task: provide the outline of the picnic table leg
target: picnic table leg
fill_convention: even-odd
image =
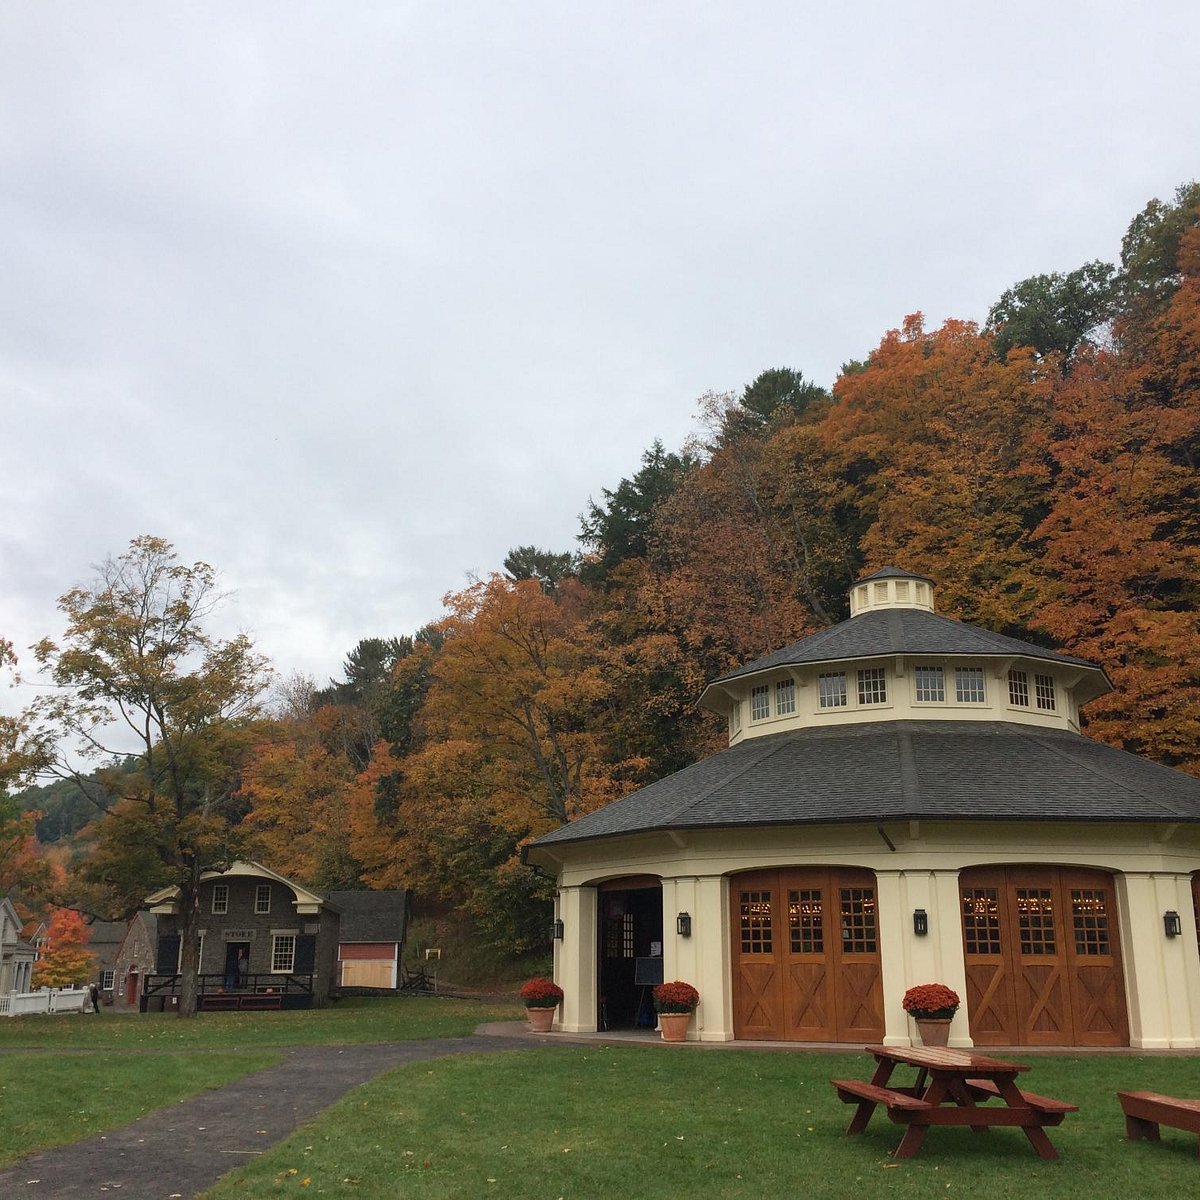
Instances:
[[[1021,1126],[1022,1131],[1039,1157],[1048,1161],[1058,1160],[1059,1156],[1039,1120],[1035,1111],[1030,1118],[1036,1123]],[[1001,1096],[1010,1107],[1028,1107],[1015,1083],[1014,1077],[997,1081],[998,1090]]]
[[[979,1106],[971,1095],[964,1081],[955,1079],[947,1084],[947,1091],[959,1107],[979,1108]],[[986,1134],[990,1132],[990,1128],[985,1117],[981,1117],[981,1124],[972,1124],[970,1128],[974,1134]]]
[[[862,1132],[867,1126],[876,1107],[876,1102],[864,1099],[860,1101],[846,1131],[848,1136]],[[880,1060],[870,1081],[872,1085],[886,1087],[896,1063],[886,1060]]]
[[[927,1124],[919,1124],[911,1120],[893,1156],[898,1159],[907,1159],[915,1157],[919,1151],[929,1128]],[[936,1109],[944,1100],[948,1090],[945,1080],[935,1079],[922,1098]]]

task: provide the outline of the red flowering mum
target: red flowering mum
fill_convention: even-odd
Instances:
[[[658,1013],[689,1013],[695,1010],[700,1000],[698,990],[688,983],[681,981],[672,981],[656,985],[653,991],[654,1007]]]
[[[562,1000],[564,995],[563,990],[550,979],[543,977],[537,977],[526,982],[520,989],[520,994],[524,1003],[527,1008],[555,1008]]]
[[[930,983],[915,986],[907,990],[903,998],[902,1007],[916,1019],[945,1019],[953,1016],[960,1004],[960,998],[956,992],[944,984]]]

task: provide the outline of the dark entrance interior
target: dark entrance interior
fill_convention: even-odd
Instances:
[[[226,957],[224,970],[225,978],[225,988],[232,989],[244,985],[249,969],[250,942],[227,942],[226,947]],[[239,969],[239,957],[244,961],[244,969]]]
[[[656,877],[614,881],[601,886],[599,899],[600,999],[600,1028],[632,1028],[643,1025],[652,1029],[655,1024],[650,985],[644,980],[661,981],[663,929],[661,883]],[[650,958],[658,958],[658,963],[645,963]]]

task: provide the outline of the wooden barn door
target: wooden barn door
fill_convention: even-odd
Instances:
[[[1104,873],[1063,868],[1013,867],[965,871],[959,880],[970,1030],[976,1045],[1127,1045],[1128,1027],[1111,877]]]
[[[791,869],[748,873],[731,879],[735,1034],[736,1038],[799,1041],[860,1041],[880,1038],[883,1033],[882,994],[874,877],[869,872],[833,868]]]

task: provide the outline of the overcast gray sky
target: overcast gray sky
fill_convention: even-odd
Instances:
[[[495,568],[517,543],[569,550],[588,499],[632,472],[652,439],[681,444],[703,391],[739,389],[767,367],[793,366],[824,385],[912,311],[980,320],[1005,286],[1029,275],[1117,257],[1126,223],[1149,200],[1200,174],[1199,10],[1194,2],[681,3],[57,3],[7,0],[0,14],[0,629],[20,647],[60,627],[54,599],[140,532],[170,538],[185,560],[209,560],[235,595],[226,620],[247,629],[281,670],[331,676],[359,637],[409,632],[441,614],[440,596]]]

